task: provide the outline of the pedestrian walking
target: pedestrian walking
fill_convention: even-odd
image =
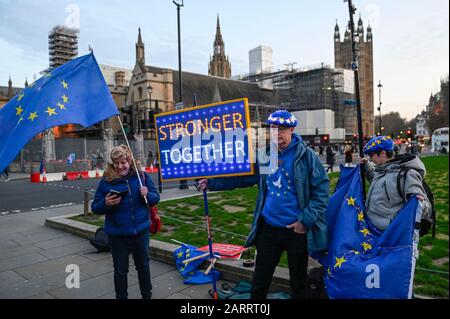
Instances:
[[[329,169],[332,173],[333,171],[333,167],[335,163],[335,152],[334,152],[332,147],[329,144],[326,149],[326,164],[328,165],[326,171],[328,173]]]

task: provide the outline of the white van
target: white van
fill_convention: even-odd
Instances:
[[[434,152],[441,152],[444,147],[447,153],[449,150],[449,129],[448,127],[444,127],[435,130],[432,135],[431,142],[431,151]]]

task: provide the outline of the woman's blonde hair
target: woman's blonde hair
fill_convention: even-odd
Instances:
[[[110,158],[113,163],[108,163],[104,174],[104,178],[109,182],[113,180],[121,177],[114,167],[114,162],[118,160],[126,159],[130,166],[130,173],[133,174],[135,173],[135,168],[132,161],[132,153],[128,146],[122,144],[118,146],[113,148],[110,154]],[[140,171],[140,165],[137,165]]]

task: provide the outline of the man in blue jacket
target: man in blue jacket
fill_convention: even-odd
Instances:
[[[252,284],[251,299],[265,299],[269,290],[274,271],[279,262],[282,253],[286,250],[289,264],[290,283],[293,299],[305,298],[305,285],[307,276],[308,256],[308,251],[320,252],[327,249],[328,241],[328,231],[326,221],[326,212],[329,195],[329,179],[319,159],[311,149],[307,147],[300,136],[293,133],[297,120],[292,114],[284,110],[279,110],[270,115],[266,123],[270,125],[271,131],[271,141],[278,147],[278,165],[268,173],[263,173],[261,164],[256,166],[256,174],[250,177],[232,178],[203,179],[199,183],[200,189],[223,190],[251,186],[258,182],[259,190],[252,228],[245,244],[246,248],[255,245],[257,250],[257,256]]]

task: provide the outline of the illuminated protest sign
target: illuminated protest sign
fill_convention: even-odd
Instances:
[[[157,144],[162,180],[175,180],[205,178],[228,176],[249,175],[253,174],[253,157],[250,132],[250,119],[247,98],[239,99],[174,111],[155,115],[155,124],[157,135]]]

